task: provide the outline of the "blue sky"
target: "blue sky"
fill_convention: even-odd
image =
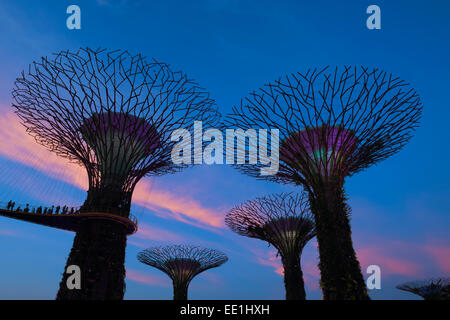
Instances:
[[[82,189],[83,171],[61,159],[48,157],[24,132],[11,114],[11,91],[14,80],[29,63],[53,52],[85,46],[123,49],[153,57],[187,73],[209,91],[224,115],[250,91],[285,74],[317,66],[350,64],[378,68],[394,73],[411,84],[420,94],[424,107],[422,123],[413,139],[399,154],[349,179],[346,188],[353,209],[352,222],[354,244],[364,270],[370,264],[379,264],[382,271],[382,290],[371,291],[372,298],[389,299],[409,299],[415,296],[394,289],[395,285],[404,281],[450,274],[450,201],[449,138],[448,121],[450,114],[448,91],[450,87],[449,3],[443,1],[344,1],[262,1],[224,0],[178,1],[103,0],[93,1],[0,1],[0,169],[0,202],[16,198],[17,202],[43,204],[59,203],[80,204],[86,195]],[[169,243],[186,243],[203,245],[225,251],[231,260],[221,267],[204,273],[191,283],[190,297],[200,299],[282,299],[284,295],[283,281],[279,273],[279,259],[274,256],[274,249],[260,241],[237,236],[226,229],[221,221],[227,210],[243,201],[274,192],[299,190],[292,186],[254,180],[225,165],[201,165],[177,174],[158,178],[143,178],[134,210],[140,221],[141,231],[129,238],[126,262],[128,272],[126,299],[171,299],[172,293],[170,283],[163,273],[139,263],[135,255],[144,247]],[[0,217],[0,299],[54,299],[67,256],[72,245],[73,234]],[[313,240],[306,248],[302,259],[309,299],[320,299],[317,269],[317,249]],[[82,17],[82,30],[68,30],[65,25],[66,7],[71,4],[80,5]],[[382,30],[366,29],[366,7],[375,3],[381,8]]]

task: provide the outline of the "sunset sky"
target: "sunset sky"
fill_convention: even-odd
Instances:
[[[405,281],[450,275],[450,157],[448,124],[450,116],[450,45],[448,39],[450,28],[450,3],[446,1],[354,1],[180,0],[12,1],[0,0],[0,202],[5,203],[13,198],[17,203],[43,205],[80,205],[86,197],[86,177],[84,169],[52,154],[39,145],[25,131],[12,111],[11,92],[15,78],[33,61],[58,51],[88,46],[93,48],[124,49],[168,63],[174,70],[182,70],[208,90],[224,115],[251,90],[288,73],[329,65],[360,65],[379,68],[399,76],[416,89],[423,102],[423,118],[414,138],[399,154],[346,180],[346,189],[352,209],[352,231],[354,244],[365,278],[368,265],[380,265],[382,274],[381,289],[369,291],[373,299],[415,299],[414,295],[397,290],[395,286]],[[138,184],[133,197],[133,214],[139,218],[139,232],[128,238],[126,257],[127,283],[125,299],[172,299],[171,283],[166,275],[137,261],[136,254],[146,247],[169,244],[192,244],[218,249],[229,255],[229,261],[219,268],[207,271],[192,281],[189,293],[190,299],[285,299],[281,263],[274,248],[261,241],[238,236],[227,229],[223,220],[228,209],[244,201],[275,192],[300,191],[298,187],[259,181],[241,174],[229,165],[199,165],[179,173],[156,178],[145,178]],[[73,233],[0,217],[0,299],[54,299],[73,240]],[[317,243],[314,239],[304,249],[302,261],[308,299],[320,299]],[[67,30],[66,25],[66,7],[72,4],[80,5],[82,18],[82,30]],[[366,29],[366,9],[371,3],[381,7],[382,30]]]

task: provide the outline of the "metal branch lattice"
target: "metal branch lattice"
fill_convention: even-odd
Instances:
[[[175,171],[182,167],[171,162],[171,151],[174,143],[170,139],[173,130],[183,128],[190,129],[194,120],[203,121],[204,126],[212,126],[219,120],[219,115],[207,93],[183,73],[172,71],[168,65],[153,60],[149,62],[141,55],[132,55],[126,51],[119,50],[108,52],[103,49],[82,48],[75,52],[65,51],[55,54],[52,59],[45,57],[31,65],[27,73],[22,72],[21,77],[16,80],[13,95],[14,101],[13,106],[25,127],[38,143],[59,155],[86,167],[88,174],[90,192],[122,193],[130,195],[137,181],[145,175],[157,175]]]
[[[143,263],[156,268],[164,272],[176,283],[183,283],[190,282],[195,276],[204,271],[221,265],[228,260],[227,256],[223,253],[217,250],[198,247],[199,246],[176,245],[171,246],[155,247],[144,250],[138,254],[138,260]]]
[[[233,231],[244,236],[261,239],[268,242],[278,249],[282,255],[294,254],[298,254],[303,248],[315,235],[314,219],[309,210],[308,202],[304,193],[298,194],[285,193],[281,194],[276,194],[258,198],[237,206],[230,210],[225,219],[227,226]]]
[[[397,289],[413,293],[422,297],[426,300],[450,300],[450,278],[435,278],[426,280],[418,281],[414,281],[405,283],[396,287]]]
[[[418,94],[407,83],[392,75],[377,69],[370,70],[363,67],[348,67],[331,69],[326,68],[309,70],[305,73],[294,73],[268,84],[241,100],[240,106],[234,106],[231,113],[225,120],[225,127],[246,129],[257,128],[276,128],[280,130],[280,167],[277,175],[260,176],[261,163],[253,164],[258,159],[247,159],[248,163],[237,167],[245,173],[258,178],[286,182],[300,183],[308,187],[320,180],[332,178],[342,182],[344,178],[387,158],[401,149],[411,137],[421,117],[422,107]]]

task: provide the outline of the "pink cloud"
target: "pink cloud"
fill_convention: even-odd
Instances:
[[[449,274],[450,272],[450,248],[449,246],[439,245],[426,245],[422,247],[423,250],[432,257],[438,266],[444,274]]]
[[[272,267],[275,273],[281,276],[284,276],[284,269],[279,256],[277,256],[277,250],[264,251],[252,249],[253,252],[258,255],[257,261],[261,264],[267,266]],[[319,284],[320,277],[320,273],[316,264],[309,260],[304,260],[306,261],[302,261],[302,269],[305,286],[312,290],[316,290],[320,289]]]
[[[426,244],[394,240],[388,240],[380,238],[376,238],[372,241],[376,241],[377,247],[373,246],[361,247],[357,252],[358,258],[363,269],[372,264],[381,266],[382,275],[402,275],[414,278],[426,276],[428,273],[433,272],[433,268],[437,267],[442,272],[447,275],[450,271],[450,246],[441,239],[428,239]]]
[[[12,160],[34,168],[46,174],[50,177],[60,180],[73,185],[83,190],[87,190],[87,175],[84,168],[65,159],[56,155],[37,143],[28,133],[27,135],[25,128],[21,125],[17,116],[11,112],[7,112],[0,115],[0,154]],[[191,224],[199,227],[211,229],[220,228],[224,227],[223,214],[218,210],[204,207],[200,202],[185,195],[180,195],[180,192],[175,193],[165,190],[152,188],[151,183],[143,179],[137,186],[133,195],[134,202],[151,210],[159,216],[172,218],[182,222]]]
[[[204,272],[206,273],[202,273],[201,276],[203,278],[208,282],[209,282],[209,285],[218,286],[222,287],[226,285],[222,279],[221,277],[216,274],[209,272]]]
[[[128,269],[126,271],[126,278],[133,281],[152,286],[170,287],[171,286],[170,281],[168,278],[160,276],[151,276],[142,272],[136,270]]]
[[[271,267],[273,268],[275,273],[279,275],[284,276],[284,269],[282,265],[281,260],[279,256],[277,256],[277,251],[273,249],[268,251],[259,249],[257,248],[249,247],[248,249],[256,256],[256,260],[259,264]]]
[[[10,236],[15,237],[20,236],[20,234],[16,232],[7,230],[4,230],[0,229],[0,235],[5,236]]]
[[[140,222],[138,232],[132,237],[140,239],[165,242],[180,243],[185,241],[184,237],[172,232],[162,229],[147,225]]]
[[[368,247],[357,250],[357,256],[360,262],[363,269],[363,275],[364,273],[364,268],[366,268],[370,265],[378,265],[381,269],[382,275],[401,275],[414,277],[420,275],[421,271],[421,266],[418,264],[398,257],[398,255],[394,252],[390,252],[388,249],[375,247]]]
[[[304,259],[302,261],[302,269],[304,277],[305,285],[311,290],[319,290],[320,288],[319,284],[320,280],[320,272],[318,268],[317,263],[314,263],[313,260],[309,259],[308,260]]]
[[[258,257],[257,260],[260,264],[272,267],[273,268],[275,273],[281,276],[284,276],[284,269],[281,263],[281,261],[274,256],[268,256],[270,257],[265,256],[267,257]]]
[[[49,151],[44,147],[40,145],[26,132],[25,128],[21,125],[17,116],[10,112],[0,115],[0,147],[0,153],[10,159],[44,172],[51,177],[74,185],[85,190],[87,187],[87,174],[83,168],[75,164],[71,163],[66,159],[59,157],[55,154]]]
[[[155,189],[148,181],[141,181],[134,191],[133,200],[136,204],[147,208],[153,211],[160,216],[165,217],[169,216],[179,221],[197,226],[198,227],[208,227],[220,228],[224,227],[223,214],[220,210],[207,208],[202,205],[196,200],[186,196],[180,195],[180,193],[172,193],[166,190]]]
[[[148,247],[148,244],[142,243],[138,241],[132,240],[130,240],[134,238],[128,238],[127,243],[127,244],[135,246],[139,248],[140,248],[144,249]]]

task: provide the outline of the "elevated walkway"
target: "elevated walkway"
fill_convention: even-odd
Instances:
[[[0,216],[16,219],[46,226],[76,232],[80,225],[80,221],[87,219],[101,219],[118,222],[124,225],[127,229],[127,234],[130,235],[138,231],[137,220],[134,216],[130,214],[128,219],[119,215],[100,212],[85,212],[63,213],[36,213],[35,207],[31,210],[27,206],[27,209],[31,211],[26,212],[22,210],[18,211],[17,209],[9,210],[3,204],[0,208]]]

